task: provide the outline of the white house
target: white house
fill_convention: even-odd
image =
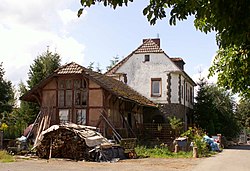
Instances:
[[[192,113],[194,98],[194,86],[196,86],[195,82],[192,80],[184,70],[184,66],[185,62],[180,58],[170,58],[160,47],[160,39],[158,38],[156,39],[144,39],[142,44],[135,50],[125,58],[122,60],[107,72],[106,75],[111,76],[123,82],[128,85],[141,94],[158,105],[160,110],[158,111],[149,111],[145,114],[145,118],[144,118],[146,122],[154,122],[159,123],[166,122],[168,116],[176,116],[183,119],[185,126],[192,123]]]

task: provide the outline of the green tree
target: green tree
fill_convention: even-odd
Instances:
[[[33,64],[30,67],[29,73],[28,74],[29,78],[27,82],[30,89],[40,82],[43,79],[49,75],[54,72],[54,70],[58,68],[60,65],[61,60],[59,54],[50,52],[47,50],[46,52],[41,55],[40,55],[35,59]]]
[[[93,70],[94,68],[94,62],[90,62],[88,66],[87,67],[88,69]]]
[[[250,99],[248,98],[246,99],[241,99],[239,105],[237,107],[237,119],[239,120],[243,127],[248,128],[250,128]]]
[[[4,75],[5,73],[1,62],[0,64],[0,114],[4,112],[11,112],[14,106],[14,90],[11,82],[4,79]]]
[[[250,49],[250,7],[250,0],[218,0],[214,1],[204,0],[187,0],[183,1],[179,0],[150,0],[148,5],[144,8],[143,13],[151,24],[155,24],[158,19],[169,17],[169,21],[170,25],[175,25],[177,20],[185,20],[192,15],[195,17],[194,24],[196,28],[205,33],[212,31],[217,32],[217,42],[219,49],[210,71],[210,76],[214,75],[218,72],[218,81],[219,85],[230,89],[234,92],[238,92],[243,96],[250,96],[250,68],[250,59],[249,55]],[[114,9],[118,6],[127,6],[129,2],[133,2],[133,0],[80,0],[82,7],[78,12],[79,17],[82,13],[83,9],[101,2],[106,6],[114,7]]]
[[[20,118],[21,118],[21,120],[27,124],[30,124],[34,122],[36,115],[39,109],[39,106],[36,104],[30,102],[22,101],[21,100],[20,105],[19,110],[18,110]],[[28,90],[25,84],[21,81],[18,86],[18,90],[19,94],[23,95],[24,94],[28,91]]]
[[[234,112],[235,108],[235,104],[233,100],[232,95],[224,89],[212,84],[208,84],[205,79],[201,79],[198,84],[199,88],[197,93],[196,102],[194,106],[194,116],[195,122],[198,126],[207,131],[207,133],[211,135],[215,135],[219,133],[227,137],[235,137],[238,133],[240,129],[239,125],[236,119],[235,113]]]
[[[102,69],[101,68],[100,63],[97,63],[96,70],[96,72],[101,73],[102,73]]]
[[[50,52],[48,49],[46,52],[41,55],[38,56],[34,61],[34,62],[30,67],[29,73],[28,74],[29,78],[27,82],[28,84],[28,88],[21,82],[19,85],[19,91],[20,95],[22,95],[39,83],[42,80],[54,72],[54,70],[58,68],[60,66],[60,62],[61,60],[59,54]],[[20,109],[19,111],[25,121],[29,124],[30,124],[34,121],[36,116],[39,112],[40,108],[38,104],[34,103],[26,102],[22,101],[20,105]]]
[[[7,138],[5,137],[9,138],[8,134],[12,128],[13,125],[17,125],[11,121],[16,120],[16,116],[13,116],[13,114],[15,110],[13,110],[15,105],[15,92],[11,82],[6,80],[3,78],[5,73],[1,62],[0,65],[0,130],[3,130],[4,132],[4,137]]]
[[[114,56],[113,59],[110,60],[110,65],[106,67],[107,72],[109,70],[119,62],[119,56],[117,55],[118,56]]]

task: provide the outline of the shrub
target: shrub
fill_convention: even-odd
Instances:
[[[201,129],[195,127],[195,128],[188,127],[190,128],[180,136],[184,136],[189,138],[187,139],[191,142],[193,142],[193,145],[197,147],[198,151],[198,155],[201,157],[205,157],[210,155],[209,149],[207,144],[204,140],[203,137],[205,134],[205,132]]]

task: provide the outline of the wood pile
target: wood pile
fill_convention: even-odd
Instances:
[[[119,159],[125,159],[128,153],[134,152],[134,148],[136,140],[135,138],[125,139],[121,139],[121,143],[119,144],[110,143],[106,138],[96,131],[96,127],[92,127],[80,125],[72,124],[67,125],[53,125],[49,128],[45,130],[41,133],[37,139],[37,144],[34,144],[33,149],[37,149],[36,150],[38,157],[47,159],[54,158],[64,158],[76,160],[95,161],[99,162],[106,161],[113,161]],[[133,158],[132,156],[127,158]]]
[[[41,142],[36,148],[38,156],[38,157],[43,158],[49,159],[50,158],[66,158],[76,160],[83,160],[90,161],[92,160],[89,152],[91,148],[87,146],[85,140],[78,135],[77,134],[77,133],[71,130],[67,129],[59,128],[59,129],[46,133],[43,138]]]

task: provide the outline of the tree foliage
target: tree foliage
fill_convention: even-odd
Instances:
[[[88,66],[87,67],[88,69],[93,70],[94,68],[94,62],[90,62]]]
[[[202,78],[198,84],[199,88],[197,93],[196,102],[194,106],[194,112],[195,122],[198,126],[207,131],[208,135],[215,135],[219,133],[227,137],[235,137],[238,133],[240,129],[239,125],[236,119],[234,111],[235,109],[235,104],[233,100],[232,95],[224,89],[220,88],[215,85],[210,85]]]
[[[0,114],[4,112],[11,112],[14,106],[14,90],[11,82],[4,79],[4,75],[5,73],[1,62],[0,64]],[[0,118],[1,120],[1,116]]]
[[[13,117],[13,114],[15,110],[13,111],[15,104],[15,94],[14,89],[11,82],[6,80],[3,78],[5,73],[1,62],[0,65],[0,130],[2,130],[4,131],[4,135],[6,138],[6,131],[8,132],[12,129],[12,125],[16,125],[16,123],[14,123],[11,121],[17,117]]]
[[[114,56],[113,59],[110,60],[110,65],[106,67],[107,72],[109,70],[119,62],[119,56],[117,55],[118,56]]]
[[[178,137],[180,134],[180,130],[184,129],[183,128],[183,123],[181,119],[174,116],[170,117],[168,117],[169,123],[171,127],[174,131],[175,137]]]
[[[250,99],[248,98],[246,99],[241,99],[239,105],[237,107],[237,119],[239,120],[243,127],[248,128],[250,128]]]
[[[250,0],[218,0],[214,1],[206,0],[187,0],[183,1],[179,0],[150,0],[148,5],[144,8],[143,13],[151,24],[155,24],[157,20],[168,17],[170,25],[175,25],[178,20],[184,20],[192,15],[195,17],[194,24],[196,28],[205,33],[212,31],[217,32],[217,43],[219,47],[219,50],[217,55],[210,70],[210,76],[214,75],[218,72],[218,81],[219,85],[224,86],[228,89],[232,89],[235,92],[241,93],[241,95],[250,96],[250,69],[250,59],[249,55],[250,49]],[[78,16],[80,16],[84,8],[89,7],[98,3],[103,3],[104,6],[109,6],[115,9],[118,6],[127,6],[129,2],[133,2],[133,0],[80,0],[82,7],[78,12]]]
[[[59,54],[55,53],[54,54],[48,50],[46,52],[41,55],[40,55],[35,59],[33,64],[30,67],[29,73],[28,74],[29,78],[27,82],[30,89],[40,82],[43,79],[49,75],[54,72],[54,70],[58,68],[60,65],[61,60]]]
[[[60,65],[60,61],[61,61],[60,57],[57,53],[53,53],[48,50],[41,55],[40,55],[35,59],[33,64],[30,67],[29,73],[28,74],[29,78],[27,82],[28,83],[28,87],[26,87],[22,81],[19,85],[19,91],[20,95],[22,95],[39,83],[42,80],[54,72],[54,70],[58,68]],[[28,102],[22,101],[20,105],[20,109],[19,111],[23,118],[26,123],[31,124],[34,120],[40,109],[39,105],[35,103]]]

